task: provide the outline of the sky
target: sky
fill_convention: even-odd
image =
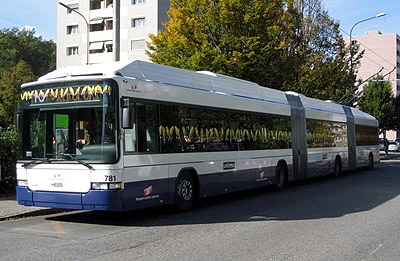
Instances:
[[[341,29],[348,33],[350,32],[352,26],[359,21],[372,17],[383,12],[387,14],[384,16],[361,23],[354,27],[352,35],[360,35],[365,34],[366,31],[378,31],[389,34],[394,33],[400,34],[400,6],[398,0],[321,0],[325,10],[327,10],[332,19],[339,21]]]
[[[378,30],[384,33],[396,33],[400,34],[400,6],[397,0],[321,0],[324,7],[329,13],[332,18],[340,22],[342,30],[349,33],[352,26],[359,21],[374,16],[379,13],[385,12],[386,16],[374,19],[360,24],[355,27],[353,31],[353,35],[358,35],[363,34],[367,31],[373,31]],[[37,34],[47,40],[56,40],[56,12],[57,0],[0,0],[2,4],[0,8],[0,29],[16,27],[21,28],[25,26],[28,28],[35,28]]]
[[[1,0],[0,11],[0,29],[18,27],[16,28],[21,28],[25,26],[29,28],[35,28],[37,35],[47,40],[56,40],[56,12],[57,0]]]

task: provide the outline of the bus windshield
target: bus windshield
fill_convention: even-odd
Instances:
[[[112,81],[104,81],[100,82],[88,82],[48,86],[22,92],[21,97],[22,116],[23,120],[23,147],[21,159],[79,160],[92,163],[114,163],[118,157],[117,134],[116,100],[115,95],[116,89]]]

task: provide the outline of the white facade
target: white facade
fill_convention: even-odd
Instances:
[[[66,66],[112,62],[115,58],[116,46],[119,42],[119,60],[126,61],[135,59],[148,61],[149,59],[145,52],[147,48],[146,42],[150,41],[149,34],[157,34],[158,30],[162,29],[162,23],[168,20],[167,11],[169,8],[169,0],[58,0],[58,1],[76,10],[84,16],[84,18],[77,14],[60,5],[57,6],[57,68],[61,68]],[[116,22],[116,15],[119,11],[120,16],[119,29]],[[120,5],[119,10],[115,10],[116,6],[116,1],[119,1]],[[87,26],[85,18],[89,25],[89,35]]]

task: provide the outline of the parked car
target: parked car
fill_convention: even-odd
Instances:
[[[389,141],[389,143],[388,150],[391,151],[400,151],[400,142],[394,141]]]
[[[388,140],[384,138],[379,138],[379,148],[381,151],[385,150],[385,140]]]

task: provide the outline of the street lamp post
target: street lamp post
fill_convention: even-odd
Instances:
[[[81,16],[84,20],[86,24],[87,28],[87,44],[86,48],[87,52],[86,63],[87,66],[89,63],[89,39],[90,25],[86,18],[79,12],[72,8],[71,8],[65,4],[61,2],[59,2],[60,5],[67,9],[71,12],[74,12]]]
[[[370,17],[366,19],[361,20],[355,23],[351,28],[349,36],[350,44],[350,74],[352,74],[352,60],[353,56],[352,45],[352,32],[355,26],[356,26],[361,23],[377,18],[385,16],[387,14],[382,12],[372,17]]]

